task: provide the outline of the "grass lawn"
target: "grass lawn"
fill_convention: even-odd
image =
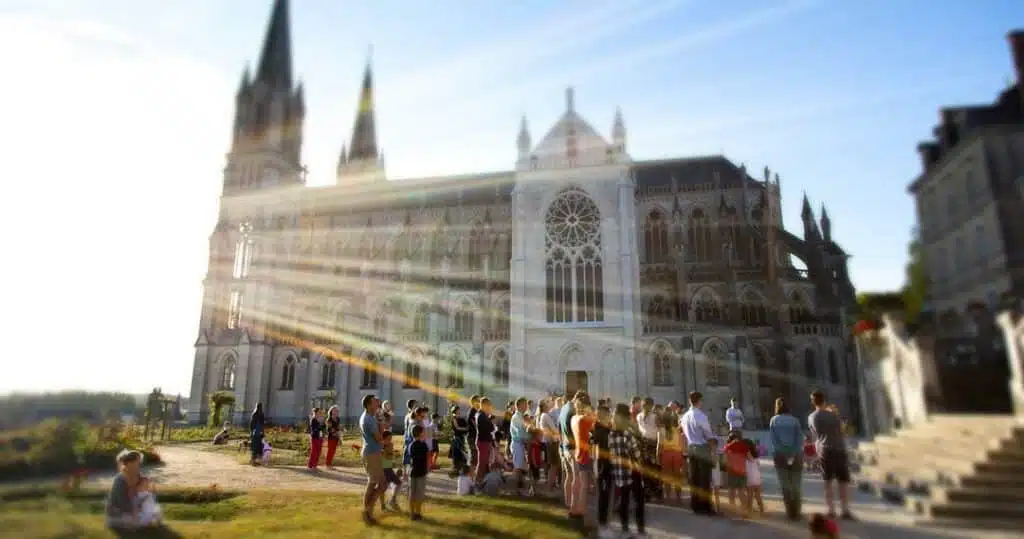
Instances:
[[[329,493],[265,491],[238,493],[196,490],[166,490],[157,494],[165,514],[166,529],[139,537],[232,538],[262,538],[291,537],[340,539],[353,538],[482,539],[512,539],[534,537],[553,539],[580,537],[579,532],[569,527],[561,505],[541,501],[477,497],[442,497],[429,499],[424,509],[425,521],[411,522],[405,510],[401,513],[377,513],[379,525],[368,530],[360,521],[361,500],[358,495]],[[0,505],[0,537],[16,537],[20,539],[97,538],[115,538],[103,525],[104,491],[84,491],[68,495],[38,491],[24,494],[8,491]]]
[[[334,465],[338,467],[351,467],[358,468],[362,466],[361,453],[355,448],[361,445],[361,440],[356,437],[346,437],[339,443],[334,460]],[[308,448],[302,447],[295,449],[286,448],[288,444],[280,444],[286,447],[274,447],[271,453],[271,465],[278,466],[304,466],[308,463],[309,452]],[[213,445],[206,441],[174,442],[169,443],[186,443],[199,449],[235,456],[239,464],[248,464],[250,457],[250,453],[239,449],[238,445],[239,439],[225,445]],[[439,456],[437,462],[439,469],[446,470],[451,469],[451,460],[447,457],[449,448],[448,444],[443,443],[439,445]],[[404,442],[400,437],[394,440],[396,450],[400,455],[403,450]],[[326,453],[326,443],[321,453],[320,466],[325,465]]]

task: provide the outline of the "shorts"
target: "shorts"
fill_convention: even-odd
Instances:
[[[576,451],[572,448],[561,447],[560,450],[560,458],[563,475],[566,480],[571,481],[575,475],[577,466],[574,453]]]
[[[390,468],[386,468],[384,471],[384,478],[388,484],[401,485],[401,481],[394,469]]]
[[[727,483],[726,487],[731,489],[734,488],[747,488],[747,478],[745,474],[736,474],[728,471],[727,476]]]
[[[552,441],[545,444],[545,452],[546,466],[551,467],[555,467],[560,465],[559,447],[558,443]]]
[[[528,465],[526,451],[526,444],[523,442],[516,441],[518,442],[510,442],[510,447],[511,451],[513,468],[517,470],[528,470]]]
[[[840,483],[849,483],[851,480],[848,455],[845,450],[825,449],[822,453],[821,457],[822,477],[824,481],[830,481],[834,480]]]
[[[409,482],[410,486],[409,499],[412,502],[421,502],[425,500],[426,496],[426,476],[421,477],[411,477]]]
[[[379,485],[385,482],[385,477],[382,459],[382,455],[379,451],[368,455],[364,455],[363,459],[365,472],[366,472],[368,485]]]

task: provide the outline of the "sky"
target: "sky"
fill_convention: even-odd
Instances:
[[[720,154],[757,172],[767,165],[782,177],[786,225],[800,232],[800,199],[805,192],[817,209],[827,204],[835,238],[852,254],[851,272],[858,290],[889,290],[901,286],[915,207],[905,188],[920,170],[915,145],[930,134],[940,106],[990,101],[1014,77],[1005,34],[1024,17],[1019,0],[932,1],[696,0],[440,0],[436,2],[292,0],[294,69],[305,85],[307,110],[303,153],[311,184],[331,184],[340,146],[350,136],[361,76],[372,43],[379,135],[392,178],[508,169],[513,166],[519,118],[526,114],[536,141],[564,109],[564,87],[575,86],[576,109],[607,135],[617,106],[623,110],[634,159]],[[159,385],[167,392],[188,394],[209,236],[214,226],[233,114],[233,97],[245,65],[256,64],[271,0],[0,0],[0,63],[7,71],[0,89],[0,146],[5,154],[0,216],[7,256],[0,269],[4,284],[5,363],[15,367],[0,379],[0,392],[74,388],[142,392]]]

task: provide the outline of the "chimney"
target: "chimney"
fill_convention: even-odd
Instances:
[[[1024,29],[1018,29],[1011,31],[1008,35],[1008,40],[1010,44],[1010,48],[1016,76],[1016,82],[1020,87],[1024,88]]]
[[[951,149],[957,145],[959,132],[956,115],[957,110],[946,108],[941,110],[941,122],[939,128],[939,141],[941,146],[944,151]]]
[[[939,146],[932,142],[921,142],[917,147],[923,170],[926,173],[930,171],[935,162],[937,162],[939,158]]]

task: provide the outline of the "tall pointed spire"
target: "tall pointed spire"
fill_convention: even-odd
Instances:
[[[289,15],[289,0],[275,0],[271,16],[266,33],[256,75],[256,81],[262,82],[273,88],[286,89],[290,90],[292,86],[292,62]]]
[[[372,49],[371,47],[364,74],[362,85],[360,92],[359,104],[353,130],[348,157],[350,161],[363,160],[377,160],[379,155],[375,125],[374,97],[372,63]]]

